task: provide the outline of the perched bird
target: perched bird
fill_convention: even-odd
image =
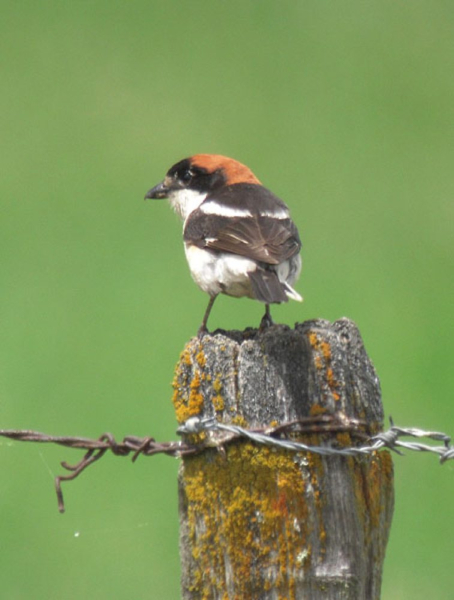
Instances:
[[[302,297],[291,287],[299,276],[301,268],[300,240],[297,228],[291,219],[287,205],[261,184],[249,168],[237,161],[220,155],[198,154],[180,161],[170,168],[163,181],[148,191],[144,199],[168,199],[171,205],[183,220],[183,236],[186,256],[193,279],[202,290],[211,296],[198,333],[200,338],[207,330],[207,321],[216,297],[221,293],[235,297],[248,297],[264,303],[266,308],[261,324],[262,329],[272,324],[269,304],[287,302],[289,298],[302,302]]]

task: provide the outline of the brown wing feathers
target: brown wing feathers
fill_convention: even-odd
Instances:
[[[279,199],[260,185],[240,184],[225,188],[226,191],[212,198],[208,197],[201,206],[190,215],[184,227],[184,240],[195,245],[221,251],[229,252],[272,265],[276,265],[298,253],[301,245],[297,229],[289,217],[286,205]],[[236,194],[231,194],[234,187]],[[209,211],[205,210],[208,204]]]
[[[268,217],[245,217],[245,218],[229,220],[229,224],[219,230],[214,238],[207,240],[206,247],[230,252],[272,265],[277,265],[297,253],[300,247],[290,220],[283,221],[276,221]]]

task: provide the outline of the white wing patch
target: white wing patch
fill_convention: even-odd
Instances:
[[[236,207],[232,207],[221,204],[212,200],[204,204],[200,205],[200,211],[206,215],[213,215],[223,217],[253,217],[253,215],[249,209],[244,209]],[[289,218],[289,212],[287,209],[279,208],[275,210],[259,210],[259,215],[262,217],[267,217],[282,220]]]
[[[267,217],[282,220],[290,218],[290,215],[288,210],[284,209],[279,209],[275,211],[264,211],[260,210],[259,213],[261,217]]]
[[[247,209],[236,208],[227,206],[220,204],[215,201],[210,201],[200,206],[200,211],[207,215],[212,215],[224,217],[253,217],[252,213]]]

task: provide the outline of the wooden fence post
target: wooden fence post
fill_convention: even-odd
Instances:
[[[219,449],[208,448],[201,454],[183,459],[179,477],[180,511],[180,547],[182,567],[182,598],[187,599],[256,599],[371,600],[379,598],[383,563],[393,509],[393,468],[389,451],[383,451],[358,458],[299,453],[263,446],[247,441],[237,441]],[[318,320],[297,324],[293,330],[285,326],[274,326],[259,335],[256,330],[220,333],[191,340],[184,349],[176,369],[174,384],[174,402],[178,421],[182,423],[192,416],[215,416],[218,421],[253,428],[274,426],[294,420],[323,415],[336,415],[346,423],[349,419],[362,420],[362,434],[371,435],[381,431],[383,418],[379,380],[366,352],[355,324],[345,318],[334,323]],[[361,444],[362,440],[348,432],[320,432],[291,434],[291,438],[310,444],[342,447]]]

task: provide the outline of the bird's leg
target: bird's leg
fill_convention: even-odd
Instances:
[[[260,324],[259,331],[262,331],[268,327],[274,324],[273,320],[270,313],[270,305],[266,304],[265,314],[262,319]]]
[[[212,307],[217,296],[217,293],[216,295],[210,296],[210,299],[206,310],[203,319],[202,323],[198,331],[198,337],[201,338],[206,334],[208,333],[207,327],[207,323]]]

